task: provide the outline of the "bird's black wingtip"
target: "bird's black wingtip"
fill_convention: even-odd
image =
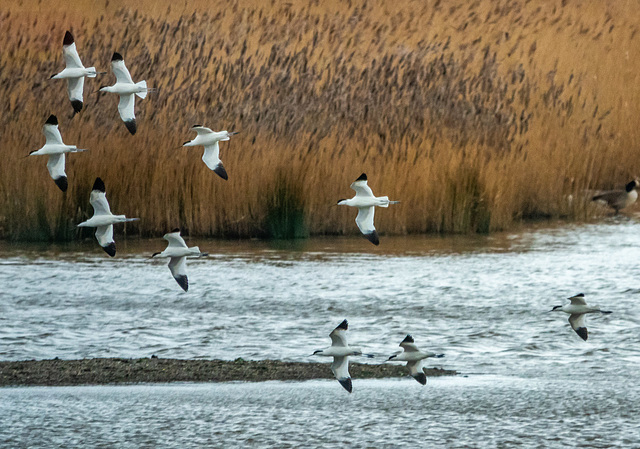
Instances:
[[[351,378],[347,378],[345,379],[338,379],[339,383],[350,393],[352,393],[352,383]]]
[[[134,118],[133,120],[124,121],[125,125],[130,133],[133,135],[135,135],[137,130],[136,122]]]
[[[348,328],[348,323],[347,319],[344,319],[336,328],[336,329],[347,330]]]
[[[66,192],[66,191],[68,187],[68,181],[66,176],[62,176],[54,179],[55,184],[59,187],[62,192]]]
[[[358,181],[367,181],[367,175],[364,173],[363,173],[356,179],[356,183]]]
[[[367,234],[363,234],[365,238],[375,245],[379,245],[379,237],[377,233],[378,232],[374,230],[373,232]]]
[[[66,46],[70,45],[74,43],[74,39],[72,33],[71,35],[70,31],[66,31],[63,41],[63,45]]]
[[[83,106],[83,102],[79,100],[71,100],[71,102],[74,112],[74,114],[78,113],[82,110]]]
[[[226,171],[222,163],[219,163],[213,171],[224,180],[228,180],[228,176]]]
[[[182,275],[175,277],[175,279],[176,281],[185,292],[188,291],[188,279],[186,275]]]
[[[585,341],[587,341],[588,337],[588,332],[586,327],[581,327],[575,330],[575,332]]]
[[[56,116],[52,114],[48,117],[48,118],[45,124],[52,125],[58,125],[58,120]]]
[[[424,372],[420,372],[413,376],[412,377],[421,384],[424,385],[426,385],[427,381],[426,375]]]
[[[173,233],[178,232],[178,233],[180,232],[180,228],[175,228],[170,232]]]
[[[117,52],[114,52],[111,60],[112,62],[117,61],[123,61],[123,58],[121,54]]]
[[[414,343],[414,340],[412,336],[408,334],[405,338],[401,343]]]
[[[112,242],[105,246],[102,247],[107,254],[112,257],[114,257],[116,253],[116,247],[115,242]]]
[[[92,188],[92,191],[96,190],[101,192],[106,193],[106,189],[105,185],[103,181],[100,177],[97,177],[94,182],[94,184]]]

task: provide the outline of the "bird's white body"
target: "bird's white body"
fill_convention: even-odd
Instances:
[[[356,218],[356,223],[362,234],[375,245],[379,245],[379,238],[374,225],[374,221],[375,207],[387,207],[391,204],[395,204],[400,201],[390,201],[388,196],[376,197],[367,183],[367,175],[363,173],[357,180],[352,183],[350,187],[357,193],[352,199],[345,199],[338,201],[338,205],[344,205],[358,208],[358,214]]]
[[[224,179],[228,179],[226,171],[219,156],[219,141],[228,141],[232,135],[237,134],[237,132],[220,131],[216,132],[206,127],[198,125],[191,128],[191,129],[197,132],[197,136],[192,140],[184,143],[183,146],[187,147],[196,146],[204,146],[204,151],[202,159],[206,166]]]
[[[65,170],[65,154],[68,153],[82,152],[87,150],[79,149],[74,145],[67,145],[63,143],[61,135],[58,126],[57,118],[51,115],[43,127],[43,133],[45,136],[45,145],[39,149],[31,152],[28,156],[48,155],[49,157],[47,164],[47,168],[51,177],[62,191],[66,191],[67,187],[67,178]]]
[[[424,386],[426,383],[426,376],[423,370],[423,360],[432,357],[443,357],[443,355],[427,351],[421,351],[415,344],[411,335],[407,335],[403,341],[399,345],[403,350],[403,352],[397,352],[389,357],[388,361],[406,361],[411,376]]]
[[[115,256],[116,250],[115,243],[113,237],[113,224],[139,220],[139,218],[128,218],[124,215],[112,215],[109,204],[106,198],[106,190],[103,182],[100,178],[96,178],[90,197],[90,202],[94,210],[94,215],[89,219],[77,225],[79,227],[96,227],[95,237],[100,245],[111,257]]]
[[[343,387],[350,393],[352,392],[352,384],[350,375],[348,371],[349,360],[349,356],[355,356],[362,355],[362,351],[358,348],[350,347],[347,342],[346,333],[348,326],[347,319],[340,324],[329,334],[333,345],[324,349],[315,351],[314,355],[329,357],[333,357],[333,362],[331,368],[334,375]]]
[[[51,79],[69,79],[89,77],[97,77],[97,72],[95,67],[83,68],[85,67],[66,67],[64,70],[52,76]]]
[[[571,304],[560,306],[556,306],[550,311],[555,312],[563,312],[569,314],[569,322],[573,330],[585,341],[588,339],[588,331],[586,325],[585,315],[591,313],[597,313],[610,314],[610,311],[604,311],[597,307],[591,307],[587,305],[583,294],[582,293],[569,298]]]
[[[85,67],[81,61],[72,35],[68,30],[64,36],[63,47],[63,54],[66,66],[64,70],[52,76],[51,79],[67,79],[68,95],[74,109],[74,114],[81,111],[83,104],[83,98],[84,78],[88,77],[92,78],[98,75],[95,67]]]
[[[111,63],[112,71],[116,77],[116,82],[114,85],[101,87],[99,91],[118,94],[120,98],[118,105],[118,111],[127,128],[132,135],[136,133],[137,128],[135,118],[135,97],[136,95],[142,99],[144,99],[150,90],[147,86],[146,81],[142,81],[134,83],[121,55],[114,52]]]
[[[168,265],[174,278],[184,291],[188,291],[188,280],[186,270],[186,256],[199,256],[203,255],[197,246],[188,248],[183,238],[181,237],[179,229],[174,229],[173,231],[164,235],[163,238],[168,241],[168,246],[164,251],[153,254],[153,257],[168,257],[170,260]]]

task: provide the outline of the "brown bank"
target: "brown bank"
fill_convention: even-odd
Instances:
[[[267,360],[263,361],[246,361],[240,358],[233,361],[209,360],[186,360],[152,358],[139,359],[103,358],[76,360],[53,360],[6,362],[0,362],[0,386],[36,385],[45,386],[81,385],[94,384],[189,382],[261,381],[272,380],[306,380],[333,377],[328,363],[304,363]],[[384,364],[370,365],[354,363],[350,367],[350,373],[354,379],[387,378],[409,376],[404,365]],[[428,376],[456,375],[455,371],[433,368],[424,370]]]

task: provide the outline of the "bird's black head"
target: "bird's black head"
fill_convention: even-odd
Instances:
[[[50,115],[45,123],[45,124],[52,125],[58,125],[58,120],[56,116],[54,115]]]
[[[97,177],[92,188],[92,192],[96,190],[104,193],[106,192],[106,188],[104,183],[102,179],[99,177]]]
[[[345,318],[336,328],[336,329],[347,330],[348,328],[348,322]]]
[[[63,42],[63,45],[66,46],[70,45],[74,43],[74,39],[72,35],[69,31],[66,31]]]
[[[122,55],[117,52],[114,52],[111,60],[112,62],[117,61],[123,61],[123,59]]]
[[[631,192],[633,190],[637,187],[637,182],[634,180],[627,184],[625,188],[627,192]]]
[[[358,181],[367,181],[367,177],[365,173],[363,173],[356,179],[356,183]]]

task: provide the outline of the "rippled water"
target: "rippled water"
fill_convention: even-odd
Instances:
[[[46,417],[62,429],[55,436],[67,441],[83,419],[90,415],[92,433],[137,446],[177,433],[174,443],[222,444],[221,441],[298,446],[309,438],[324,445],[378,447],[412,440],[450,447],[538,447],[580,445],[584,447],[640,446],[640,432],[636,426],[640,405],[640,315],[636,309],[640,299],[640,223],[623,216],[597,224],[533,228],[516,233],[477,237],[429,237],[385,238],[377,249],[362,239],[315,239],[292,246],[275,247],[263,242],[190,241],[213,256],[189,261],[190,292],[182,293],[163,261],[149,260],[149,254],[164,247],[163,241],[120,244],[118,257],[110,260],[93,241],[81,246],[55,247],[0,245],[0,360],[99,357],[235,358],[310,361],[313,350],[328,345],[328,332],[344,318],[350,319],[349,342],[379,356],[374,363],[385,358],[409,332],[423,348],[447,354],[431,364],[457,370],[469,377],[430,380],[424,388],[411,379],[380,381],[354,380],[354,395],[347,395],[336,382],[55,388],[0,389],[0,421],[17,412],[8,422],[29,437]],[[579,291],[585,293],[587,302],[615,312],[607,316],[588,316],[589,342],[583,342],[570,328],[565,314],[546,313]],[[64,413],[52,414],[62,406]]]

